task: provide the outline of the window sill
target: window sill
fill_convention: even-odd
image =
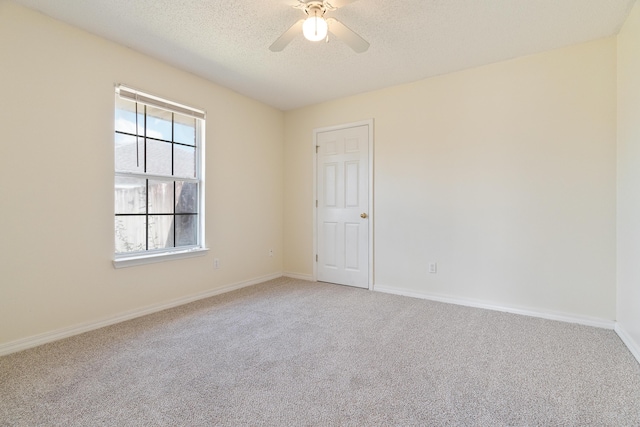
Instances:
[[[116,269],[161,262],[179,259],[190,258],[204,256],[210,250],[207,248],[196,248],[179,251],[150,254],[146,254],[131,256],[121,256],[113,260],[113,264]]]

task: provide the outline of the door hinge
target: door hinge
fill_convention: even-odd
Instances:
[[[317,209],[318,206],[318,200],[316,200],[315,205]]]
[[[316,262],[318,262],[318,256],[316,253],[315,259],[316,257]]]
[[[319,147],[320,146],[316,145],[316,153],[318,153]]]

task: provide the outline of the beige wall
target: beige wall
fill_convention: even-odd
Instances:
[[[2,230],[0,261],[0,344],[114,316],[124,312],[171,301],[245,281],[282,273],[283,137],[283,113],[140,54],[5,1],[0,1],[0,79],[3,83],[0,106],[0,222]],[[204,257],[115,270],[111,263],[113,256],[113,140],[114,86],[117,82],[207,110],[206,157],[207,176],[206,243],[212,250]],[[221,258],[221,269],[213,270],[213,257]],[[273,258],[268,257],[269,248],[276,250]]]
[[[616,245],[616,38],[601,40],[290,111],[285,114],[285,272],[310,275],[313,270],[312,177],[312,129],[371,118],[375,119],[375,284],[379,287],[509,307],[612,321],[615,317]],[[428,262],[438,262],[438,274],[427,274]]]
[[[634,8],[618,37],[618,220],[618,262],[617,315],[618,325],[626,335],[628,343],[640,362],[640,2]]]

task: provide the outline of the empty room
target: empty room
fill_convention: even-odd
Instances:
[[[0,145],[0,223],[3,227],[0,263],[0,426],[237,426],[640,426],[640,4],[635,0],[182,0],[0,0]]]

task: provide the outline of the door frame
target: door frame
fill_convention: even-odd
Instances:
[[[317,217],[317,209],[316,202],[318,198],[317,184],[318,182],[317,153],[316,149],[318,134],[322,132],[333,131],[362,126],[367,126],[369,131],[368,136],[368,213],[368,289],[373,291],[374,283],[374,181],[374,118],[360,121],[325,127],[313,129],[312,147],[313,151],[313,198],[312,202],[313,220],[313,281],[317,281],[317,275],[318,265],[316,260],[318,252]]]

